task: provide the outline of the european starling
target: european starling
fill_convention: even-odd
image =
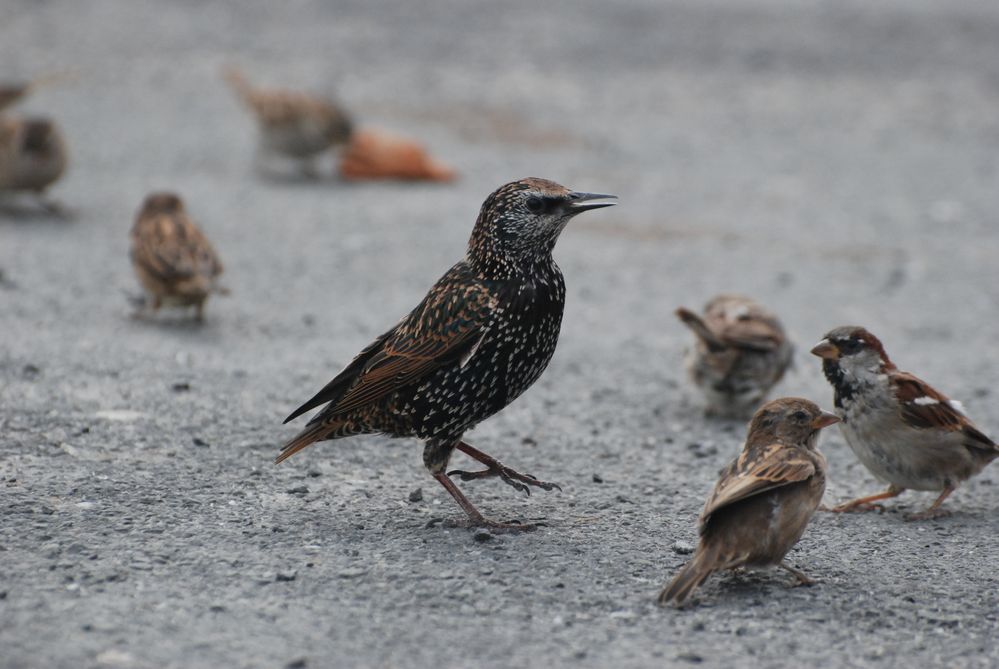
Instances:
[[[53,121],[43,118],[0,117],[0,191],[15,192],[30,192],[38,196],[44,207],[59,212],[59,206],[44,199],[45,190],[61,177],[67,166],[67,150],[62,134]]]
[[[224,72],[224,76],[244,103],[254,115],[259,125],[261,148],[264,154],[282,156],[300,161],[304,170],[312,170],[312,160],[327,149],[347,142],[351,137],[353,126],[351,119],[339,106],[328,100],[308,93],[279,89],[262,89],[253,87],[237,69],[229,67]]]
[[[706,396],[708,413],[726,417],[742,417],[753,412],[771,389],[781,378],[792,361],[794,348],[776,315],[750,298],[738,295],[724,294],[715,297],[705,305],[703,317],[683,307],[676,309],[676,316],[693,331],[697,338],[696,345],[687,353],[687,368],[691,380]]]
[[[947,514],[940,506],[959,484],[977,474],[990,462],[999,456],[999,445],[979,430],[964,413],[962,407],[914,375],[900,370],[892,363],[878,338],[862,327],[848,326],[832,330],[810,351],[823,359],[823,371],[834,389],[834,403],[841,420],[841,430],[850,448],[869,471],[890,486],[885,492],[853,500],[834,507],[833,511],[865,511],[880,507],[875,502],[900,495],[906,489],[940,491],[939,498],[925,511],[907,516],[911,520],[930,518]]]
[[[153,193],[148,196],[137,216],[131,232],[131,260],[137,277],[151,298],[151,307],[154,312],[164,305],[180,307],[195,306],[197,320],[202,320],[205,301],[211,292],[227,292],[216,283],[223,268],[212,245],[189,217],[180,198],[172,193]]]
[[[536,381],[547,366],[556,348],[565,300],[564,279],[551,254],[558,237],[571,218],[584,211],[609,206],[614,196],[575,192],[545,179],[527,178],[504,185],[489,196],[483,204],[469,242],[466,255],[434,285],[421,303],[405,318],[366,347],[331,382],[291,414],[284,422],[325,404],[300,433],[283,446],[278,463],[315,442],[366,433],[381,433],[396,437],[416,437],[425,441],[423,460],[431,475],[452,495],[474,524],[502,528],[530,527],[486,520],[448,477],[458,475],[463,481],[496,476],[516,489],[529,494],[531,485],[548,491],[559,486],[517,472],[461,440],[465,432],[508,405]],[[485,465],[481,471],[447,471],[448,462],[455,448]]]
[[[812,401],[796,398],[782,398],[767,403],[756,412],[750,423],[746,444],[741,455],[724,469],[700,517],[700,541],[693,558],[683,567],[659,596],[660,603],[674,602],[681,606],[699,585],[716,571],[741,567],[761,567],[780,566],[791,573],[804,585],[812,582],[806,575],[783,562],[784,557],[800,538],[821,500],[825,487],[825,458],[815,449],[820,429],[838,421],[837,416],[821,411]]]

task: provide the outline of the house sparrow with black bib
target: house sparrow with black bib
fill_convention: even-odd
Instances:
[[[901,371],[892,363],[879,339],[862,327],[848,326],[832,330],[810,351],[823,359],[823,372],[833,387],[836,411],[842,420],[841,430],[849,446],[869,471],[889,486],[884,492],[856,499],[834,507],[833,511],[864,511],[878,508],[877,501],[895,497],[907,489],[940,492],[938,498],[925,511],[907,516],[911,520],[938,517],[947,513],[940,505],[964,481],[977,474],[999,454],[999,446],[977,428],[963,412],[961,406],[912,374]]]
[[[752,413],[763,400],[767,393],[782,377],[792,361],[794,348],[776,315],[750,298],[738,295],[724,294],[715,297],[705,305],[703,317],[683,307],[676,309],[676,316],[695,333],[697,341],[687,354],[686,363],[690,379],[703,393],[707,401],[707,413],[724,417],[743,417]]]
[[[784,562],[785,556],[800,538],[821,501],[825,488],[826,460],[816,448],[819,430],[840,420],[808,400],[797,398],[781,398],[767,403],[757,411],[751,420],[745,446],[740,456],[723,470],[700,517],[700,541],[692,559],[681,569],[659,596],[659,603],[683,605],[693,592],[714,572],[741,567],[781,567],[795,576],[799,585],[814,583],[808,576]]]
[[[162,306],[182,307],[195,306],[197,320],[202,320],[205,301],[212,292],[227,293],[217,282],[224,268],[212,245],[188,215],[180,198],[172,193],[155,193],[148,196],[138,214],[131,232],[131,260],[138,279],[150,297],[150,307],[154,313]]]

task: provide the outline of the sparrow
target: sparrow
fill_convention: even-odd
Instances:
[[[344,110],[331,101],[309,93],[279,89],[263,89],[253,87],[238,69],[230,67],[224,71],[224,76],[238,96],[254,115],[259,127],[261,156],[275,155],[298,160],[306,171],[312,171],[312,160],[328,149],[346,143],[351,137],[353,129],[352,120]]]
[[[422,439],[424,466],[457,502],[473,525],[505,529],[529,529],[534,526],[488,520],[469,501],[450,477],[457,476],[466,481],[494,477],[529,495],[531,486],[551,490],[558,486],[518,472],[463,441],[463,434],[512,402],[539,378],[553,355],[559,335],[565,300],[564,278],[551,253],[560,234],[572,218],[585,211],[610,206],[614,196],[576,192],[546,179],[526,178],[502,186],[486,198],[473,229],[465,256],[444,274],[415,309],[361,351],[333,380],[288,416],[285,423],[317,407],[323,406],[297,435],[287,442],[276,459],[277,464],[315,442],[369,433]],[[478,471],[446,470],[455,449],[484,465]]]
[[[175,193],[159,192],[147,196],[131,230],[131,261],[137,277],[150,298],[152,311],[156,312],[162,306],[184,307],[195,306],[195,318],[202,321],[204,304],[210,294],[228,292],[217,283],[224,268],[210,242],[190,218],[181,199]]]
[[[999,454],[999,446],[977,428],[964,413],[962,407],[914,375],[899,370],[889,358],[880,340],[863,327],[847,326],[831,330],[810,352],[821,358],[824,374],[834,389],[835,410],[842,420],[841,430],[849,446],[868,470],[889,486],[884,492],[852,500],[834,507],[833,512],[866,511],[881,507],[873,502],[895,497],[908,489],[941,492],[936,500],[924,512],[908,515],[909,520],[926,519],[948,514],[940,507],[960,483],[977,474]]]
[[[18,117],[0,116],[0,192],[29,192],[37,196],[43,206],[55,212],[61,211],[58,204],[45,198],[45,190],[61,177],[67,167],[68,157],[65,141],[57,125],[50,119],[38,117]]]
[[[806,585],[814,583],[807,575],[784,562],[784,557],[800,538],[818,506],[824,493],[826,461],[816,447],[820,429],[839,421],[835,415],[823,411],[811,401],[798,398],[782,398],[765,403],[752,417],[742,454],[722,471],[699,519],[700,541],[693,557],[661,592],[659,602],[683,605],[690,596],[712,573],[725,569],[780,566],[796,577],[797,583]]]
[[[722,294],[713,298],[705,305],[703,316],[680,306],[674,313],[696,335],[696,344],[687,352],[686,364],[689,377],[706,397],[708,413],[725,417],[743,417],[755,410],[768,392],[782,377],[792,361],[794,348],[776,315],[750,298],[732,294]]]

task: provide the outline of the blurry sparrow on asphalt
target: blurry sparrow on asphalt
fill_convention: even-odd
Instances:
[[[46,208],[56,212],[61,211],[59,205],[44,198],[44,194],[47,188],[62,176],[68,161],[66,146],[62,134],[53,121],[45,118],[0,116],[0,192],[27,192],[35,194]]]
[[[757,408],[771,388],[780,380],[792,361],[793,347],[776,315],[750,298],[738,295],[724,294],[715,297],[705,305],[703,317],[681,306],[675,312],[679,319],[693,331],[697,339],[693,348],[688,350],[686,362],[690,379],[706,396],[708,413],[726,417],[744,417]]]
[[[793,574],[801,585],[813,583],[805,574],[783,562],[785,555],[797,543],[821,500],[825,487],[825,458],[815,449],[820,429],[839,421],[834,415],[824,412],[812,402],[797,398],[781,398],[767,403],[756,412],[751,421],[744,449],[740,456],[724,469],[700,517],[700,541],[692,559],[682,568],[659,596],[659,602],[682,605],[699,585],[713,572],[740,567],[762,567],[779,566]]]
[[[340,107],[328,100],[308,93],[279,89],[254,88],[237,69],[230,67],[223,72],[225,77],[239,97],[255,116],[260,130],[260,158],[275,155],[298,160],[306,173],[313,170],[312,161],[321,153],[334,146],[346,143],[351,137],[353,126],[351,119]]]
[[[960,483],[975,475],[999,455],[999,446],[974,426],[960,406],[912,374],[901,371],[892,363],[879,340],[863,327],[846,326],[832,330],[810,351],[823,359],[823,371],[833,387],[836,411],[842,420],[841,429],[848,444],[863,464],[879,479],[889,484],[887,491],[840,504],[833,511],[864,511],[880,507],[873,502],[897,496],[906,489],[940,491],[938,498],[923,512],[910,515],[908,519],[925,519],[947,514],[940,506]]]
[[[138,279],[151,298],[151,309],[155,313],[162,305],[180,307],[195,306],[197,320],[202,320],[204,303],[211,292],[228,292],[217,284],[218,278],[224,269],[212,245],[189,217],[180,198],[173,193],[154,193],[147,197],[131,231],[131,260]]]

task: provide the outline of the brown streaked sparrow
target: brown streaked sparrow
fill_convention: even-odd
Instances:
[[[856,499],[834,507],[833,511],[863,511],[878,508],[873,502],[897,496],[906,489],[940,491],[938,498],[923,512],[910,515],[909,519],[931,518],[947,514],[940,506],[960,483],[980,472],[989,462],[999,456],[999,446],[974,426],[960,406],[912,374],[901,371],[892,363],[878,338],[862,327],[848,326],[832,330],[810,351],[823,359],[823,371],[834,389],[834,403],[841,420],[841,430],[849,446],[870,472],[890,486],[885,492]]]
[[[228,66],[223,74],[239,97],[255,116],[260,130],[260,149],[263,153],[258,153],[258,162],[267,155],[276,155],[298,160],[306,172],[314,171],[312,161],[320,154],[330,148],[348,141],[353,133],[353,124],[347,113],[331,101],[309,93],[280,89],[265,89],[253,87],[237,69]]]
[[[703,317],[683,307],[676,309],[676,315],[698,337],[694,347],[687,352],[686,363],[689,377],[706,397],[708,413],[725,417],[744,417],[757,408],[767,393],[782,377],[792,361],[794,348],[775,314],[750,298],[732,294],[721,294],[712,299],[705,305]]]
[[[699,585],[714,572],[725,569],[780,566],[795,576],[799,585],[813,583],[805,574],[784,562],[784,557],[800,538],[819,504],[825,489],[825,459],[816,448],[819,430],[840,420],[808,400],[797,398],[781,398],[767,403],[755,413],[750,423],[746,443],[740,456],[723,470],[699,519],[700,541],[693,557],[661,592],[658,602],[682,605]]]
[[[136,275],[151,299],[151,308],[154,313],[162,306],[195,307],[197,320],[202,320],[205,300],[213,292],[224,293],[228,291],[217,284],[218,278],[224,268],[210,242],[188,216],[183,203],[177,195],[164,192],[149,194],[138,214],[131,232],[131,259]]]
[[[62,212],[58,204],[44,198],[46,189],[61,177],[68,163],[68,155],[63,135],[54,122],[47,118],[33,117],[0,117],[0,192],[29,192],[35,194],[43,206],[55,212]]]

